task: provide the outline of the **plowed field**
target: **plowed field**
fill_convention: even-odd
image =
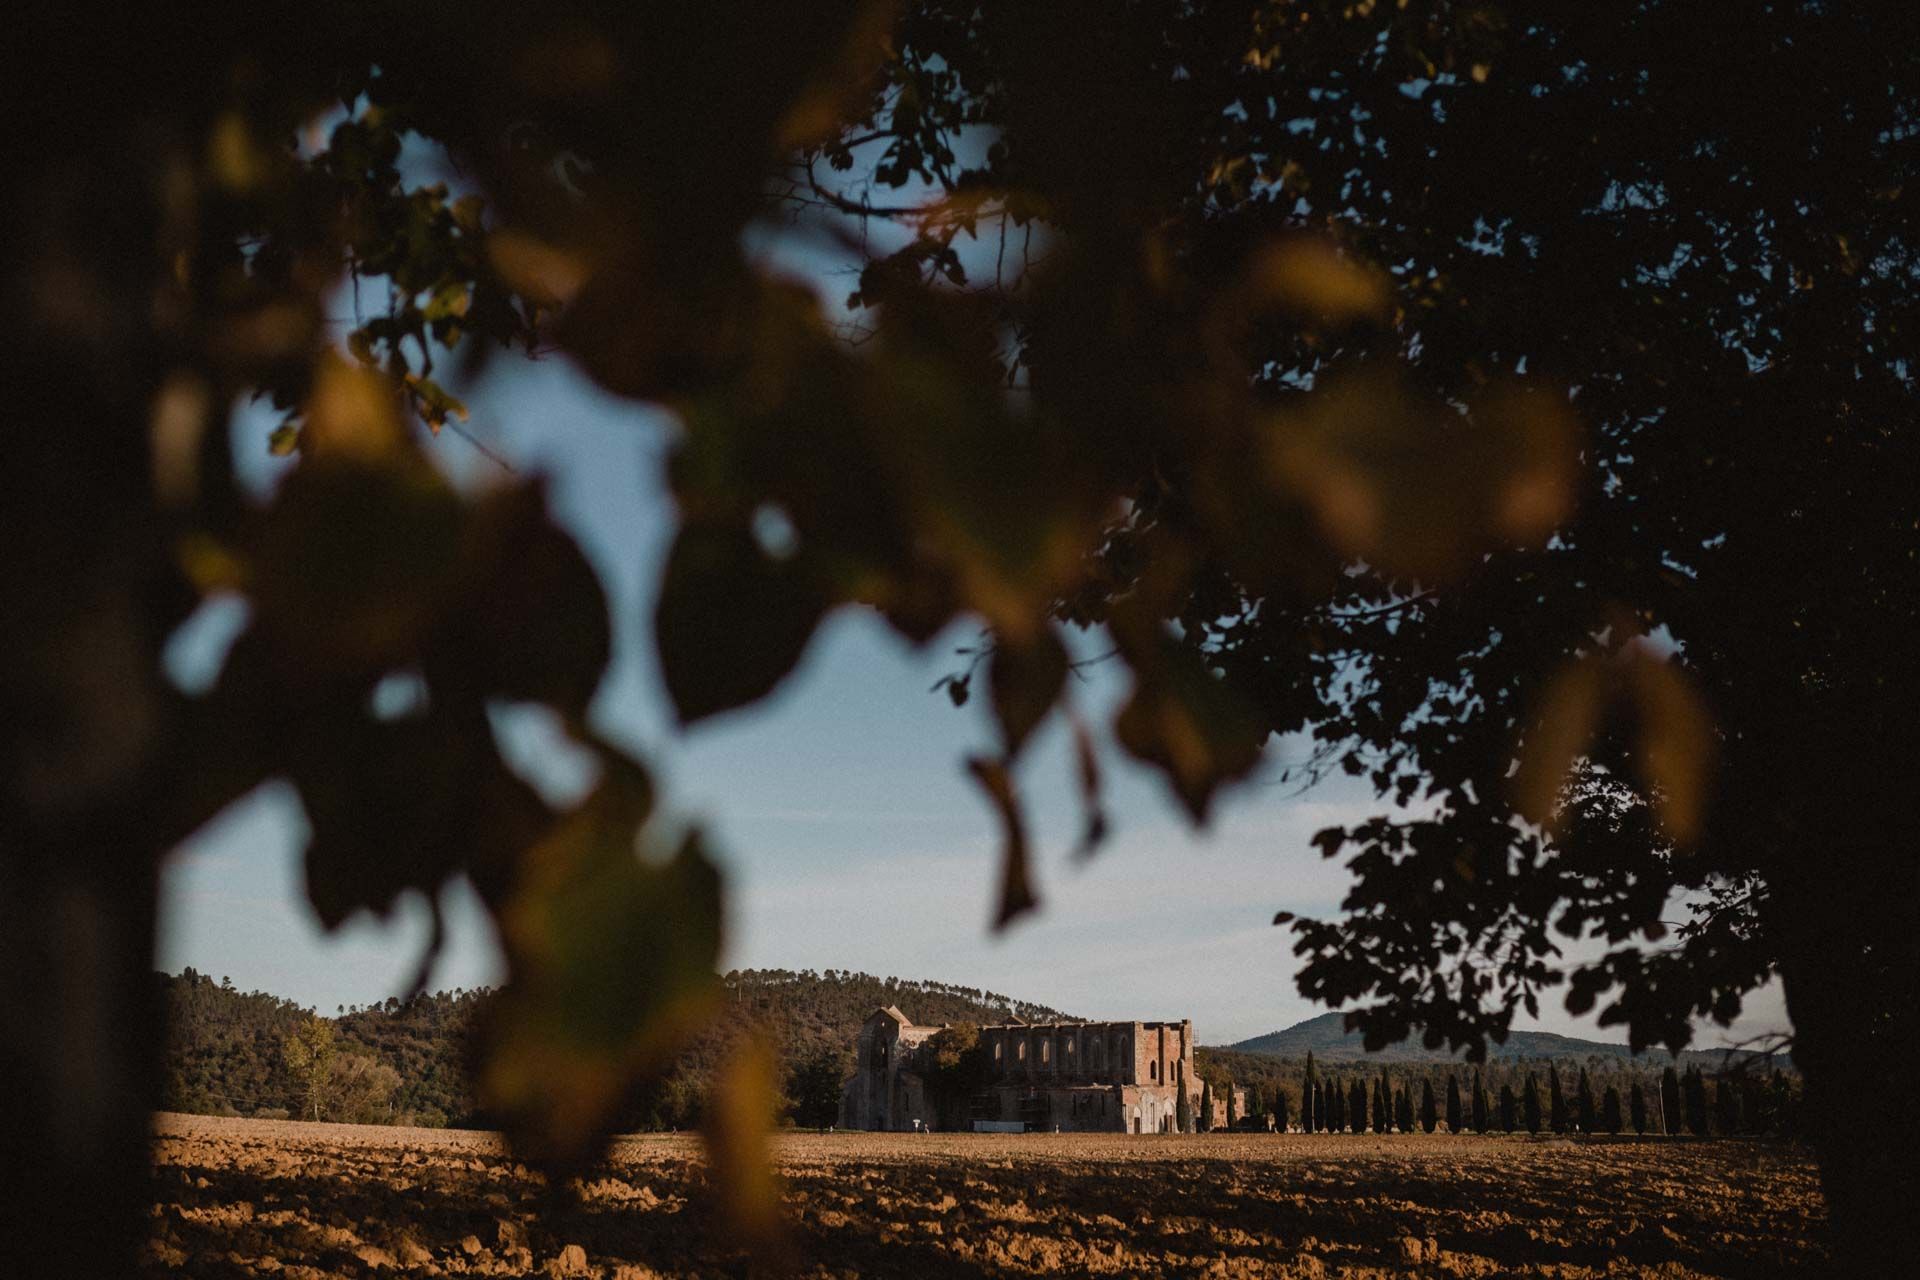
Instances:
[[[1824,1260],[1824,1210],[1813,1165],[1801,1149],[1765,1143],[1450,1136],[792,1135],[776,1138],[772,1156],[784,1183],[791,1262],[801,1276],[890,1277],[1079,1275],[1248,1277],[1555,1276],[1759,1277],[1796,1274]],[[593,1176],[555,1187],[520,1165],[487,1133],[166,1116],[156,1118],[154,1203],[146,1275],[323,1277],[387,1274],[594,1277],[604,1280],[748,1274],[758,1269],[714,1229],[698,1140],[663,1135],[623,1139]]]

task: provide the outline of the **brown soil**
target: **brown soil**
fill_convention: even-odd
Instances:
[[[1759,1277],[1796,1274],[1824,1261],[1825,1212],[1812,1163],[1801,1149],[1761,1143],[1455,1137],[789,1134],[774,1141],[773,1158],[784,1179],[791,1261],[801,1275],[838,1277],[1036,1275],[1256,1277],[1553,1276]],[[321,1277],[412,1273],[640,1279],[647,1276],[744,1275],[757,1269],[713,1228],[700,1145],[689,1137],[639,1136],[619,1141],[603,1169],[557,1188],[513,1160],[493,1134],[162,1115],[156,1119],[153,1227],[143,1263],[146,1275]]]

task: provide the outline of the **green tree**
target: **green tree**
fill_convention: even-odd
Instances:
[[[331,1088],[337,1051],[333,1024],[313,1014],[282,1041],[282,1057],[302,1099],[304,1112],[309,1119],[317,1121],[325,1118],[332,1104]]]
[[[1425,1133],[1431,1134],[1435,1132],[1439,1123],[1436,1101],[1431,1079],[1427,1078],[1422,1080],[1422,1094],[1420,1108],[1420,1124]],[[1456,1091],[1450,1090],[1449,1104],[1450,1120],[1450,1130],[1458,1115],[1458,1100]]]
[[[1484,1134],[1487,1130],[1489,1112],[1487,1091],[1483,1084],[1480,1070],[1475,1068],[1471,1117],[1473,1131]]]
[[[1540,1098],[1535,1074],[1529,1071],[1522,1101],[1522,1113],[1524,1126],[1529,1134],[1535,1134],[1539,1131],[1542,1119]]]
[[[842,1086],[849,1072],[845,1052],[822,1047],[792,1065],[788,1074],[787,1093],[793,1103],[792,1118],[795,1124],[818,1129],[837,1123]],[[961,1054],[955,1053],[953,1067],[959,1068]],[[936,1039],[943,1033],[935,1032]]]
[[[1273,1114],[1275,1131],[1282,1133],[1287,1132],[1289,1124],[1289,1112],[1288,1095],[1283,1087],[1276,1086],[1273,1098]]]
[[[1304,1081],[1302,1097],[1302,1127],[1305,1132],[1312,1133],[1323,1127],[1324,1112],[1320,1104],[1321,1100],[1318,1075],[1313,1053],[1309,1048],[1304,1069]]]
[[[1621,1099],[1616,1085],[1609,1084],[1605,1091],[1602,1108],[1602,1122],[1609,1133],[1618,1136],[1623,1126]]]
[[[1350,1086],[1346,1116],[1354,1133],[1364,1133],[1368,1126],[1368,1098],[1366,1084],[1363,1078],[1356,1078]]]
[[[1413,1133],[1414,1121],[1413,1106],[1409,1090],[1403,1086],[1398,1089],[1394,1099],[1393,1110],[1394,1122],[1400,1133]]]
[[[1204,1132],[1211,1131],[1213,1114],[1213,1099],[1211,1081],[1203,1081],[1196,1132]]]
[[[1503,1084],[1500,1092],[1498,1120],[1501,1131],[1507,1133],[1513,1132],[1516,1126],[1516,1099],[1510,1084]]]
[[[1387,1133],[1392,1125],[1389,1096],[1385,1093],[1382,1081],[1374,1081],[1371,1087],[1370,1105],[1371,1125],[1372,1130],[1377,1133]]]
[[[1446,1122],[1449,1133],[1458,1133],[1462,1131],[1462,1111],[1460,1091],[1457,1077],[1450,1073],[1447,1084],[1446,1107]]]
[[[326,1118],[352,1123],[369,1124],[394,1123],[393,1098],[401,1083],[400,1075],[394,1067],[371,1054],[362,1052],[343,1052],[332,1055],[326,1088]]]
[[[1642,1083],[1637,1079],[1632,1084],[1630,1098],[1630,1114],[1632,1127],[1637,1135],[1644,1135],[1648,1127],[1648,1116]]]

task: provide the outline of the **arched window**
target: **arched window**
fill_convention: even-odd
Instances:
[[[1000,1064],[1003,1060],[1003,1045],[1002,1041],[996,1038],[993,1044],[993,1060],[996,1065]]]
[[[1040,1061],[1043,1066],[1051,1063],[1051,1038],[1042,1038],[1040,1045]]]
[[[1024,1062],[1027,1056],[1027,1043],[1025,1038],[1017,1042],[1015,1053],[1017,1061]]]
[[[1157,1083],[1159,1079],[1159,1062],[1156,1060],[1150,1063],[1149,1072],[1150,1080]]]

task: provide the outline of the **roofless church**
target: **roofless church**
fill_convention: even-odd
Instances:
[[[1191,1022],[1011,1022],[981,1027],[978,1046],[985,1059],[985,1084],[964,1103],[964,1115],[949,1105],[944,1116],[927,1089],[928,1042],[941,1027],[915,1025],[895,1006],[876,1010],[863,1025],[856,1042],[857,1067],[843,1087],[839,1121],[843,1127],[868,1130],[910,1130],[914,1127],[1151,1133],[1175,1130],[1178,1093],[1185,1091],[1194,1115],[1199,1114],[1202,1085],[1193,1068],[1194,1045]],[[1215,1125],[1226,1124],[1228,1102],[1224,1096],[1214,1099]]]

